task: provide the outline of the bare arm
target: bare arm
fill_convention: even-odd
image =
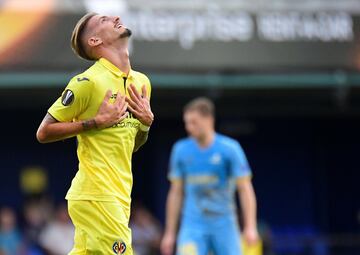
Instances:
[[[102,129],[108,127],[125,119],[128,113],[126,112],[127,106],[124,96],[118,96],[113,104],[109,103],[109,100],[113,92],[108,91],[105,96],[104,100],[99,108],[97,115],[93,118],[88,120],[71,122],[59,122],[48,113],[47,113],[39,127],[36,135],[39,142],[42,143],[47,143],[66,139],[74,136],[82,132],[97,128]]]
[[[164,237],[161,244],[161,248],[162,254],[167,255],[171,255],[174,248],[180,215],[183,199],[183,180],[176,180],[172,182],[170,190],[168,195],[166,207],[166,221],[165,232]]]
[[[256,198],[252,183],[250,177],[246,177],[237,179],[237,186],[242,209],[242,213],[244,220],[244,227],[243,234],[245,239],[249,244],[253,244],[258,240],[256,211],[257,211]]]
[[[178,225],[181,208],[183,199],[183,181],[179,180],[177,180],[172,182],[170,190],[168,195],[166,207],[166,225],[165,232],[171,233],[172,234],[176,234]]]
[[[44,118],[38,129],[36,134],[37,138],[40,143],[47,143],[66,139],[75,136],[80,133],[86,130],[90,130],[91,129],[96,128],[96,123],[94,119],[78,122],[59,122],[48,113],[47,113]]]

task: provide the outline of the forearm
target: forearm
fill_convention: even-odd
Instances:
[[[167,200],[166,211],[166,222],[165,231],[167,234],[176,235],[180,216],[181,208],[182,204],[183,196],[182,192],[175,191],[171,191],[168,196]]]
[[[47,143],[66,139],[75,136],[80,133],[84,131],[96,128],[96,123],[94,119],[87,120],[83,121],[71,122],[50,122],[45,118],[39,128],[37,132],[37,138],[40,143]]]
[[[257,218],[256,220],[257,209],[256,198],[254,190],[250,180],[246,184],[242,184],[240,188],[239,189],[239,195],[242,212],[244,223],[244,228],[257,228]]]
[[[135,142],[134,151],[135,152],[143,145],[145,144],[148,138],[149,131],[145,131],[139,130],[135,138]]]
[[[66,139],[75,136],[80,133],[83,129],[82,124],[81,122],[57,122],[59,123],[54,123],[49,125],[45,128],[41,129],[38,130],[37,135],[38,141],[42,143],[46,143],[53,142]]]

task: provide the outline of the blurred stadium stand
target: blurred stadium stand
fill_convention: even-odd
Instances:
[[[217,106],[218,130],[237,138],[245,149],[254,172],[254,182],[259,204],[259,216],[268,238],[268,245],[272,247],[272,254],[360,255],[360,216],[359,185],[360,175],[358,158],[360,139],[360,0],[309,0],[305,1],[285,0],[268,1],[264,0],[251,1],[247,0],[147,1],[94,0],[70,1],[41,0],[37,1],[3,0],[0,4],[0,72],[1,154],[0,205],[13,207],[21,216],[28,197],[20,183],[24,169],[42,169],[46,176],[34,177],[37,181],[46,180],[42,194],[52,197],[56,204],[63,202],[65,194],[77,169],[76,144],[75,139],[46,145],[38,144],[35,137],[36,130],[50,104],[58,97],[71,77],[91,64],[75,57],[69,46],[69,39],[74,24],[85,12],[92,11],[120,15],[134,33],[131,45],[132,68],[148,74],[152,82],[152,104],[156,119],[147,145],[134,155],[134,200],[142,202],[160,221],[164,221],[164,206],[168,185],[166,178],[169,151],[175,140],[185,135],[182,122],[182,106],[191,98],[202,95],[212,98]]]

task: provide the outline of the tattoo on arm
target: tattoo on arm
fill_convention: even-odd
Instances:
[[[139,130],[136,136],[135,141],[134,152],[136,152],[147,140],[149,132],[147,130],[146,132]]]
[[[97,128],[97,125],[95,119],[89,119],[91,120],[86,120],[82,122],[83,130],[85,131],[95,128]]]

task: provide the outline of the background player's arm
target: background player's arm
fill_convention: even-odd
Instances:
[[[250,177],[242,177],[237,179],[237,185],[240,201],[244,223],[243,235],[248,244],[253,244],[258,241],[257,222],[256,215],[257,207],[256,202],[256,198],[252,183]]]
[[[93,129],[102,129],[110,126],[121,121],[126,118],[127,114],[126,110],[127,108],[127,104],[124,96],[118,96],[116,99],[114,104],[109,103],[109,100],[113,92],[108,91],[105,96],[104,100],[99,108],[97,115],[93,118],[88,120],[71,122],[59,122],[48,113],[47,113],[39,127],[37,133],[37,138],[40,143],[47,143],[66,139],[74,136],[82,132]]]
[[[246,242],[251,245],[258,241],[257,222],[257,207],[255,194],[253,186],[251,180],[251,170],[244,152],[242,148],[239,143],[235,141],[234,143],[229,144],[230,151],[229,149],[230,168],[231,176],[236,179],[237,188],[240,200],[240,203],[242,211],[244,225],[243,232],[243,236]]]
[[[171,186],[168,194],[166,208],[166,221],[165,232],[164,237],[162,241],[161,248],[163,255],[172,255],[175,244],[176,237],[178,226],[181,209],[183,200],[183,181],[180,179],[176,179],[171,182]]]

